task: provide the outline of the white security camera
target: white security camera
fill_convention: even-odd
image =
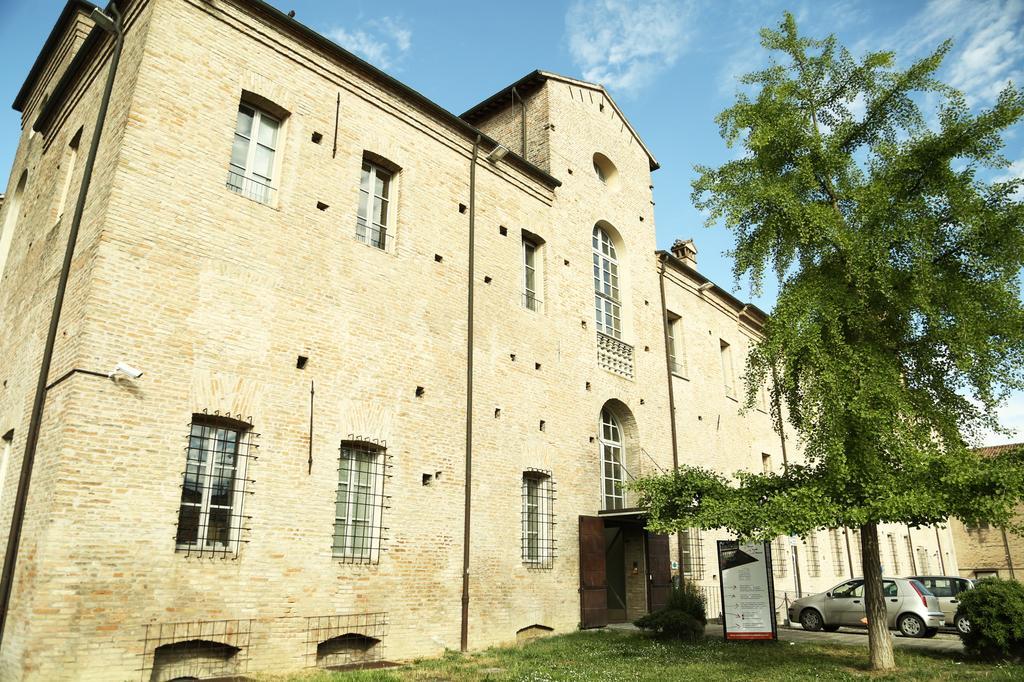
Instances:
[[[142,371],[125,363],[117,363],[114,369],[109,376],[112,379],[116,381],[123,376],[134,380],[139,378],[143,375]]]

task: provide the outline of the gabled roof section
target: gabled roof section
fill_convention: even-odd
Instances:
[[[600,85],[541,70],[535,70],[519,80],[503,88],[493,95],[463,113],[460,117],[472,125],[477,125],[497,111],[509,105],[513,89],[520,95],[524,95],[538,88],[547,80],[553,80],[601,93],[614,109],[649,158],[651,171],[657,170],[660,165],[640,136],[604,87]]]
[[[658,250],[655,254],[662,262],[672,266],[675,270],[695,281],[700,289],[706,286],[729,305],[736,313],[738,317],[744,317],[762,327],[768,320],[768,314],[756,305],[742,301],[691,266],[668,251]]]
[[[11,108],[22,113],[37,80],[46,67],[52,53],[63,36],[71,20],[80,12],[88,15],[96,8],[94,4],[85,0],[69,0],[66,4],[38,55],[14,101]]]

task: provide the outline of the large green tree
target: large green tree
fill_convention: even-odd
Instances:
[[[984,429],[998,429],[996,410],[1009,392],[1024,385],[1024,308],[1019,287],[1024,251],[1024,205],[1014,196],[1024,182],[985,182],[979,172],[1007,165],[1000,154],[1003,132],[1024,115],[1024,94],[1008,85],[991,108],[974,114],[963,96],[934,78],[950,43],[904,70],[895,67],[892,52],[874,52],[857,59],[830,36],[820,41],[800,36],[788,13],[777,30],[762,29],[761,44],[774,55],[768,68],[745,76],[746,92],[716,118],[726,143],[743,149],[738,158],[717,168],[699,166],[692,196],[711,226],[723,224],[735,233],[735,276],[759,289],[767,272],[778,276],[780,293],[761,340],[750,352],[746,376],[748,408],[762,384],[770,386],[778,428],[787,420],[799,436],[801,456],[780,475],[740,473],[728,478],[714,471],[690,467],[635,483],[653,529],[724,528],[753,541],[844,525],[861,531],[872,668],[893,668],[892,637],[886,629],[877,530],[880,523],[933,524],[949,518],[1010,524],[1014,505],[1024,499],[1024,455],[1015,452],[981,460],[967,447]]]

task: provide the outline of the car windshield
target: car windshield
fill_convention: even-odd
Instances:
[[[924,584],[917,580],[909,580],[916,588],[920,593],[926,596],[934,596],[933,594]]]

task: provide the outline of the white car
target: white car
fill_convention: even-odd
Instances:
[[[800,622],[805,630],[834,632],[841,627],[866,627],[866,613],[863,577],[842,582],[826,592],[794,600],[789,608],[790,621]],[[918,580],[886,577],[883,581],[883,591],[886,604],[888,628],[898,630],[906,637],[933,637],[945,623],[945,618],[937,598]]]

